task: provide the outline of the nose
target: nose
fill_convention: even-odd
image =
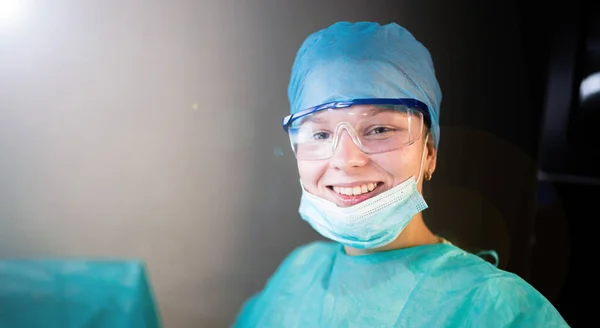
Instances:
[[[354,142],[346,129],[340,129],[340,133],[338,137],[338,142],[330,161],[332,167],[339,170],[346,170],[363,167],[369,162],[369,156],[360,149]]]

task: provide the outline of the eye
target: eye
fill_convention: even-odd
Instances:
[[[394,132],[396,130],[386,127],[380,126],[372,129],[366,134],[369,135],[381,135]]]
[[[318,132],[313,134],[313,140],[324,140],[329,138],[330,134],[326,132]]]
[[[332,137],[331,133],[326,131],[316,131],[308,129],[302,129],[298,131],[298,132],[294,137],[294,138],[297,142],[302,143],[321,141],[326,141]]]

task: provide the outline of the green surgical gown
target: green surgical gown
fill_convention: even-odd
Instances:
[[[451,327],[569,327],[561,316],[545,297],[517,275],[499,269],[479,257],[450,244],[426,245],[359,256],[348,256],[340,244],[329,242],[314,242],[296,249],[287,257],[267,283],[264,289],[246,302],[234,323],[234,327],[408,327],[414,328]]]

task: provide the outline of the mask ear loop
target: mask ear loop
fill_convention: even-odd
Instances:
[[[418,178],[416,182],[418,183],[420,181],[423,171],[423,165],[426,152],[425,150],[426,150],[429,134],[430,133],[428,133],[425,140],[424,145],[421,161]]]

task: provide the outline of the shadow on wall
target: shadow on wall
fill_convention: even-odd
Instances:
[[[485,249],[493,249],[499,254],[499,267],[508,271],[514,272],[526,279],[530,268],[529,264],[533,242],[533,216],[535,197],[535,182],[536,162],[518,147],[498,137],[484,131],[455,127],[442,127],[444,141],[440,143],[437,170],[433,179],[425,188],[425,197],[431,207],[424,212],[425,221],[434,231],[450,240],[466,250],[473,252]],[[550,274],[556,274],[556,280],[560,280],[567,268],[568,259],[566,253],[554,259],[557,270]],[[568,230],[564,229],[562,234],[555,237],[554,243],[560,247],[568,248]],[[556,222],[563,227],[567,226],[566,218],[562,216],[562,222]]]

